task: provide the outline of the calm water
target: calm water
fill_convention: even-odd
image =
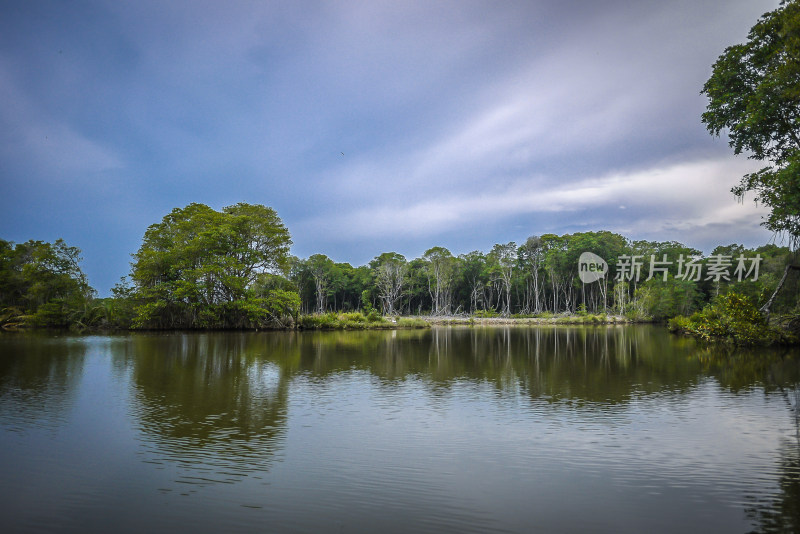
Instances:
[[[654,326],[575,328],[437,328],[427,331],[372,332],[152,334],[89,337],[0,335],[0,532],[133,532],[173,530],[199,532],[800,532],[800,424],[798,420],[799,351],[743,352],[705,349]]]

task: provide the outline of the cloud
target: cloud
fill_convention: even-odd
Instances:
[[[0,151],[6,163],[24,159],[26,163],[35,169],[34,175],[56,180],[68,176],[72,178],[85,177],[93,173],[121,168],[124,164],[114,150],[83,134],[61,118],[47,113],[34,103],[20,88],[15,85],[13,76],[2,59],[0,60],[0,123],[4,132]]]
[[[363,209],[309,218],[295,224],[300,233],[314,231],[330,240],[388,237],[399,233],[420,238],[432,239],[441,234],[460,228],[466,230],[488,220],[496,224],[525,215],[544,215],[565,226],[579,224],[585,218],[591,218],[595,229],[624,230],[628,233],[646,232],[655,235],[661,232],[680,233],[690,238],[698,229],[725,228],[728,234],[735,233],[737,224],[755,228],[766,210],[750,202],[738,203],[728,191],[744,173],[754,170],[753,162],[727,157],[669,164],[631,172],[613,173],[563,184],[555,184],[537,177],[517,181],[501,189],[489,187],[480,192],[463,194],[443,191],[424,200],[408,204],[392,198]]]

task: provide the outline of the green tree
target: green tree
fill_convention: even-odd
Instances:
[[[432,302],[432,313],[436,315],[449,313],[451,307],[452,285],[457,262],[448,249],[441,247],[434,247],[427,250],[422,258],[426,263],[426,271],[428,282],[428,286]]]
[[[540,237],[543,252],[546,275],[550,282],[550,289],[551,293],[549,299],[552,303],[552,310],[555,314],[562,310],[561,303],[565,310],[569,311],[570,299],[570,291],[575,273],[565,259],[570,235],[559,236],[552,234],[545,234]]]
[[[324,254],[313,254],[307,261],[314,283],[316,295],[316,313],[324,313],[326,308],[326,301],[331,283],[334,277],[333,272],[334,266],[334,262]]]
[[[481,251],[473,251],[459,256],[460,275],[459,294],[464,303],[464,308],[469,310],[469,313],[473,314],[480,308],[485,309],[484,289],[487,283],[487,278],[486,257]]]
[[[351,269],[347,283],[346,289],[347,301],[351,309],[356,309],[369,304],[369,308],[374,306],[372,298],[372,289],[375,285],[373,271],[367,266],[360,266]]]
[[[724,130],[728,131],[729,143],[736,155],[746,151],[750,158],[768,163],[766,167],[745,176],[732,192],[741,197],[748,192],[756,192],[755,200],[771,209],[762,224],[772,231],[789,234],[793,249],[797,246],[800,235],[800,2],[796,0],[784,0],[778,9],[764,14],[750,30],[747,42],[728,47],[713,66],[713,72],[701,91],[710,99],[702,120],[711,134],[718,135]]]
[[[403,292],[405,303],[404,309],[411,314],[422,314],[423,310],[432,310],[433,307],[430,289],[429,266],[427,262],[422,258],[416,258],[407,263],[405,271]]]
[[[139,302],[135,325],[143,327],[170,328],[222,327],[237,328],[260,326],[278,320],[300,299],[296,295],[282,294],[257,295],[254,289],[259,278],[265,273],[283,273],[289,265],[290,234],[273,209],[264,206],[239,203],[218,212],[205,205],[193,203],[183,208],[176,208],[159,223],[150,226],[145,233],[142,246],[134,256],[131,275]]]
[[[523,313],[532,313],[537,314],[542,311],[543,277],[543,254],[541,238],[535,235],[527,238],[526,242],[518,248],[518,259],[525,284],[524,301],[522,309]]]
[[[665,320],[680,315],[689,315],[701,306],[702,296],[696,283],[679,278],[670,277],[666,279],[655,277],[646,281],[636,290],[633,306],[644,317],[648,317],[657,320]]]
[[[52,243],[31,240],[17,245],[0,239],[0,324],[20,324],[39,327],[56,327],[85,326],[92,318],[91,310],[96,292],[90,287],[86,276],[80,268],[81,252],[77,247],[68,246],[61,238]]]
[[[505,294],[505,299],[501,301],[503,315],[507,316],[511,314],[511,291],[512,279],[517,261],[517,246],[513,241],[506,244],[495,244],[487,256],[487,260],[494,280],[499,283],[500,292]]]
[[[407,263],[405,257],[398,253],[394,252],[387,252],[378,256],[371,261],[370,265],[374,272],[375,280],[378,292],[378,296],[382,302],[383,312],[390,315],[396,313],[398,304],[402,294],[407,268]]]

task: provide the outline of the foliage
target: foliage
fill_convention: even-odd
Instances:
[[[734,292],[730,292],[719,297],[700,311],[695,313],[689,317],[681,316],[669,320],[669,326],[672,331],[690,334],[705,340],[724,339],[738,345],[771,345],[777,343],[786,343],[795,341],[783,331],[767,324],[765,320],[754,303],[743,295]]]
[[[397,320],[397,326],[401,328],[430,328],[430,323],[420,318],[402,317]]]
[[[745,294],[762,304],[772,293],[791,254],[788,248],[771,245],[750,249],[734,244],[715,248],[712,254],[728,256],[734,264],[728,277],[718,280],[706,278],[710,260],[698,250],[677,242],[631,241],[620,235],[605,231],[572,234],[532,236],[512,254],[510,243],[495,245],[489,253],[475,251],[455,257],[442,247],[429,248],[422,257],[409,261],[396,253],[380,254],[367,266],[354,268],[346,264],[334,264],[342,279],[339,290],[328,293],[326,311],[345,311],[360,309],[366,314],[376,305],[388,313],[389,303],[386,297],[393,291],[393,314],[472,315],[479,318],[505,315],[507,308],[511,317],[532,317],[544,314],[616,314],[632,320],[664,320],[678,314],[688,315],[699,309],[714,296],[732,290]],[[308,270],[308,260],[296,259],[291,277],[301,296],[304,313],[318,310],[312,276]],[[592,252],[608,261],[609,272],[598,282],[584,285],[577,276],[577,262],[582,252]],[[759,274],[739,280],[733,271],[738,257],[755,258],[757,254],[761,260]],[[619,260],[634,255],[642,265],[639,279],[619,279]],[[798,306],[797,291],[781,294],[776,306],[784,314]],[[693,258],[702,266],[704,276],[698,279],[682,277],[685,263]],[[651,271],[651,262],[663,262],[665,257],[669,260],[663,270]],[[797,288],[797,280],[791,279],[786,283],[789,290]]]
[[[323,313],[326,308],[326,301],[330,290],[337,280],[336,265],[331,259],[322,254],[313,254],[306,262],[310,273],[313,279],[315,288],[316,310],[317,313]]]
[[[299,317],[297,326],[301,329],[316,330],[362,329],[370,328],[393,327],[394,323],[391,323],[378,314],[373,314],[365,315],[360,312],[352,312],[342,313],[329,312],[321,314],[317,314],[303,315]]]
[[[131,276],[135,285],[136,315],[132,326],[140,328],[247,328],[268,326],[277,323],[284,326],[297,311],[300,301],[298,296],[287,290],[265,290],[263,275],[283,271],[288,267],[289,233],[273,209],[263,206],[240,203],[218,212],[202,204],[191,204],[183,208],[176,208],[159,223],[150,226],[145,233],[143,243],[134,257]]]
[[[425,268],[428,284],[428,288],[431,298],[433,307],[431,312],[435,315],[449,313],[451,306],[451,298],[452,284],[458,260],[452,256],[452,254],[448,249],[441,247],[434,247],[427,250],[422,258],[425,263]]]
[[[661,278],[653,278],[647,281],[634,292],[634,304],[631,311],[634,315],[631,317],[647,317],[659,321],[678,315],[687,315],[699,308],[702,298],[697,284],[687,280],[672,277],[665,281]]]
[[[500,299],[502,310],[502,315],[507,316],[511,315],[511,291],[513,274],[518,260],[517,251],[517,246],[513,241],[506,244],[495,244],[487,256],[487,263],[489,268],[490,278],[498,287],[498,294],[505,293],[505,299]]]
[[[60,243],[54,245],[32,242],[16,246],[0,240],[0,326],[10,329],[21,325],[68,326],[75,328],[239,328],[289,327],[360,328],[366,325],[397,325],[381,322],[381,312],[393,315],[451,314],[485,318],[503,316],[522,318],[536,317],[567,321],[574,314],[590,323],[623,316],[630,320],[664,320],[675,315],[690,315],[716,296],[733,291],[761,306],[773,293],[792,254],[788,248],[769,244],[752,250],[736,244],[715,247],[712,256],[726,257],[733,264],[728,277],[681,277],[690,258],[708,273],[713,258],[703,258],[701,252],[677,242],[632,241],[611,232],[586,232],[573,234],[532,236],[519,248],[512,243],[495,245],[489,253],[475,251],[455,257],[441,246],[428,249],[423,257],[408,261],[396,252],[380,254],[367,266],[353,267],[319,254],[305,260],[288,255],[289,234],[269,208],[241,205],[218,212],[197,203],[171,212],[161,223],[148,228],[143,244],[135,256],[130,280],[124,279],[112,289],[113,298],[96,299],[77,265],[79,251]],[[578,277],[578,259],[582,252],[592,252],[608,261],[607,277],[586,285]],[[777,315],[796,314],[800,307],[797,277],[789,277],[774,306]],[[748,278],[733,272],[738,258],[759,258],[759,270]],[[639,279],[622,277],[622,258],[637,258],[642,265]],[[654,271],[655,262],[664,259],[668,267]],[[266,235],[256,235],[259,227]]]
[[[92,322],[91,311],[95,294],[80,266],[80,249],[67,245],[61,238],[52,243],[34,240],[15,245],[11,242],[0,239],[0,323],[5,329],[24,326],[65,328],[80,325],[81,321]]]
[[[381,254],[370,262],[370,266],[373,270],[379,297],[382,303],[383,311],[386,314],[391,315],[395,313],[398,304],[402,295],[402,290],[407,272],[407,263],[405,257],[395,252],[390,252]]]
[[[774,232],[786,232],[795,246],[800,238],[800,32],[800,2],[796,0],[784,0],[778,9],[763,15],[751,29],[746,43],[728,47],[713,66],[713,73],[701,91],[710,99],[702,120],[714,136],[727,129],[730,145],[736,155],[746,151],[752,159],[768,162],[768,166],[756,172],[744,176],[739,185],[731,190],[740,197],[751,191],[756,193],[756,201],[770,208],[770,213],[761,224]]]
[[[581,315],[559,317],[554,320],[558,324],[605,324],[611,322],[618,322],[614,319],[610,319],[606,314],[585,314]]]

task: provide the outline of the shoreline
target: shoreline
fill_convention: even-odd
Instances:
[[[19,326],[9,328],[4,325],[0,329],[0,333],[47,332],[58,332],[80,334],[154,332],[196,332],[235,331],[248,332],[281,331],[370,330],[397,330],[420,329],[441,326],[493,327],[498,326],[547,326],[570,325],[578,326],[648,324],[653,321],[637,321],[618,315],[589,315],[566,315],[550,317],[481,317],[446,315],[439,316],[409,315],[383,317],[383,321],[357,322],[340,321],[335,323],[310,325],[298,322],[291,326],[280,327],[238,328],[202,328],[190,329],[182,328],[170,329],[148,328],[86,328],[82,329],[60,328],[46,328]]]
[[[598,325],[621,324],[647,323],[652,321],[634,321],[623,316],[615,315],[590,315],[569,315],[549,317],[492,317],[438,316],[409,316],[415,319],[419,319],[427,322],[431,325],[440,326],[462,325],[469,326],[510,326],[529,325],[533,326],[546,325]]]

